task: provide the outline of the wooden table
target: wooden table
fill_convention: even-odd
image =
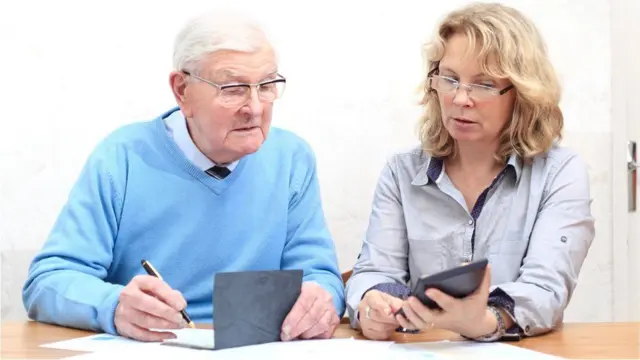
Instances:
[[[594,323],[588,324],[566,324],[560,329],[552,333],[537,337],[525,339],[519,342],[510,342],[509,344],[541,352],[568,358],[591,359],[640,359],[640,323]],[[26,359],[30,358],[47,359],[57,359],[80,354],[76,352],[42,348],[38,345],[93,334],[88,332],[32,322],[22,323],[2,323],[2,359]],[[455,334],[438,330],[428,332],[414,335],[410,334],[397,333],[391,340],[401,343],[446,340],[461,340]],[[352,330],[345,324],[341,324],[335,334],[335,338],[346,338],[350,337],[363,338],[360,334]]]

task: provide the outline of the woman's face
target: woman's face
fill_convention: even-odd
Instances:
[[[478,54],[471,54],[465,57],[469,42],[466,36],[462,34],[455,34],[449,38],[446,44],[445,53],[439,64],[439,71],[430,85],[437,90],[445,128],[457,142],[473,142],[491,144],[497,143],[500,132],[511,119],[515,98],[515,88],[500,94],[501,90],[508,88],[511,84],[508,79],[493,78],[483,73]]]

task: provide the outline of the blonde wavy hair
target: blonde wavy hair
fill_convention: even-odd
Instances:
[[[425,109],[419,120],[419,134],[424,150],[436,157],[456,156],[454,140],[444,127],[441,108],[436,91],[429,87],[428,74],[437,71],[438,65],[443,56],[447,41],[453,34],[463,34],[470,40],[469,52],[478,51],[483,73],[496,78],[508,78],[514,85],[517,93],[512,117],[500,134],[500,144],[495,157],[502,161],[510,155],[514,153],[526,160],[549,150],[555,142],[562,139],[563,115],[559,107],[561,88],[554,69],[548,58],[546,46],[539,32],[532,22],[515,9],[500,4],[476,3],[450,13],[439,24],[434,38],[423,46],[423,54],[425,75],[420,87],[420,104]]]

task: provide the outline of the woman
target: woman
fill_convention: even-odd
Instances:
[[[449,14],[440,25],[434,40],[425,47],[424,114],[421,119],[421,146],[415,150],[394,155],[382,171],[374,197],[370,222],[360,255],[345,289],[351,323],[370,339],[388,339],[399,327],[411,330],[442,328],[472,339],[490,341],[511,337],[531,336],[548,332],[562,322],[563,314],[576,286],[580,270],[594,237],[594,221],[591,215],[589,182],[586,165],[574,152],[558,146],[564,118],[559,107],[560,87],[539,33],[533,24],[515,9],[495,4],[474,4]],[[490,260],[483,283],[475,293],[463,299],[454,299],[439,291],[428,290],[427,295],[443,309],[430,310],[409,294],[418,278],[483,258]],[[401,308],[405,315],[393,315]]]

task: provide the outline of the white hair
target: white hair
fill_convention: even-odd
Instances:
[[[238,12],[230,11],[217,11],[203,14],[189,20],[177,36],[174,44],[173,65],[176,71],[184,70],[195,72],[199,64],[204,58],[220,50],[226,50],[246,52],[255,52],[271,45],[262,27],[256,20]]]

